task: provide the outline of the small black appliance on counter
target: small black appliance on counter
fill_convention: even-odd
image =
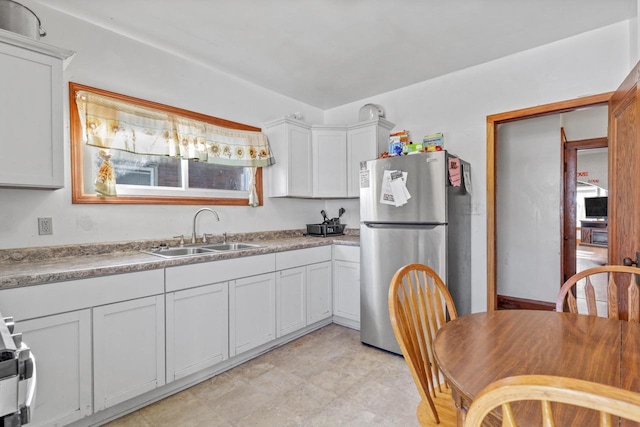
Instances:
[[[305,235],[308,236],[318,236],[323,237],[340,235],[344,235],[344,230],[347,224],[341,224],[340,218],[345,212],[345,208],[340,208],[338,217],[335,217],[331,219],[328,218],[324,210],[320,211],[324,219],[323,223],[317,224],[306,224],[307,231]]]

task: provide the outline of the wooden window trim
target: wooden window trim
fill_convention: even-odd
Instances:
[[[76,91],[82,90],[113,98],[145,107],[150,108],[232,129],[252,131],[261,131],[261,128],[251,126],[166,105],[71,82],[69,82],[70,139],[71,157],[71,170],[72,204],[139,204],[182,205],[216,205],[249,206],[248,198],[227,198],[168,196],[128,196],[106,197],[83,193],[83,147],[82,128],[75,100]],[[263,187],[262,170],[260,166],[256,172],[256,190],[259,201],[259,206],[263,206]]]

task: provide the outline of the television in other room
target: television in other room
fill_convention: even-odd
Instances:
[[[590,198],[584,198],[585,206],[585,218],[606,218],[608,215],[608,197],[594,197]]]

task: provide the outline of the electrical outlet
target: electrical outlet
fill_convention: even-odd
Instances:
[[[38,218],[38,231],[39,235],[51,235],[53,234],[52,225],[52,218]]]

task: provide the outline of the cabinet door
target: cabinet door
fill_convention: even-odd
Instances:
[[[307,315],[306,298],[306,271],[305,267],[299,267],[276,272],[276,286],[277,338],[300,329],[306,326]]]
[[[11,70],[0,82],[0,129],[2,129],[2,156],[0,156],[0,186],[62,188],[64,183],[63,168],[63,141],[62,60],[51,56],[0,43],[0,69]]]
[[[167,383],[214,365],[228,359],[228,283],[224,282],[182,291],[166,294]]]
[[[153,296],[134,300],[93,308],[94,343],[94,407],[96,411],[102,410],[165,384],[164,296]]]
[[[334,315],[359,322],[360,320],[360,263],[336,260],[334,263]]]
[[[312,169],[313,171],[312,158],[311,131],[301,126],[288,125],[287,131],[288,151],[288,163],[287,184],[288,190],[287,195],[292,196],[307,197],[311,197],[313,189],[312,184]]]
[[[313,197],[345,197],[347,194],[347,170],[346,147],[346,132],[343,130],[319,130],[313,129]]]
[[[307,325],[327,318],[332,315],[332,288],[331,261],[310,265],[306,267],[307,279]]]
[[[347,197],[359,197],[360,189],[360,162],[377,158],[377,124],[373,123],[372,125],[351,130],[348,131],[346,153],[347,151]]]
[[[276,331],[275,298],[275,272],[236,280],[229,282],[229,326],[230,356],[234,356],[275,339]]]
[[[32,421],[28,426],[55,425],[65,425],[92,414],[91,391],[92,384],[91,373],[91,326],[90,309],[77,311],[30,320],[16,322],[15,331],[22,333],[25,344],[29,346],[36,360],[37,382],[36,400]]]

